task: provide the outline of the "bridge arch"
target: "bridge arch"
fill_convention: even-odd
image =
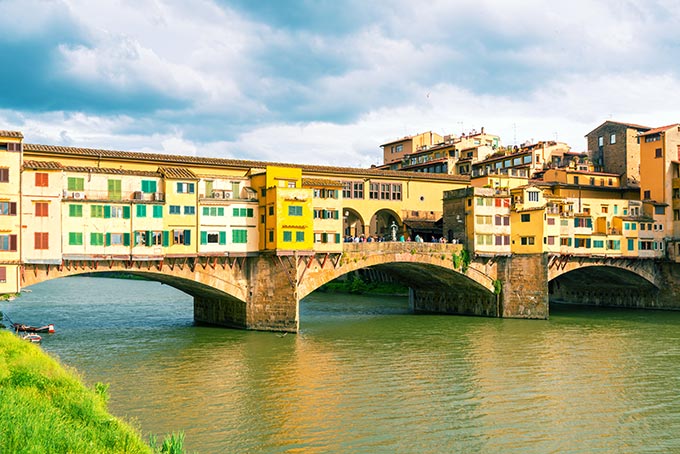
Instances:
[[[452,257],[461,253],[462,247],[458,245],[431,243],[413,243],[389,242],[387,243],[365,243],[346,245],[344,254],[336,265],[323,267],[317,263],[308,267],[298,286],[298,298],[303,298],[326,283],[353,271],[369,268],[385,272],[410,288],[410,302],[414,312],[427,312],[498,316],[499,308],[494,276],[487,274],[495,272],[495,266],[487,264],[471,263],[466,267]]]
[[[550,266],[548,289],[550,300],[554,302],[568,302],[586,305],[624,307],[657,307],[661,288],[653,268],[654,264],[649,261],[642,262],[638,260],[582,260],[574,259],[562,265]]]
[[[366,234],[365,233],[365,222],[363,218],[359,212],[351,208],[344,207],[342,212],[343,220],[343,234],[346,236],[350,236],[354,237]]]
[[[397,225],[398,229],[397,237],[404,232],[404,229],[401,217],[393,210],[388,208],[383,208],[376,211],[371,217],[369,231],[369,235],[376,235],[384,238],[390,233],[389,229],[393,222]]]

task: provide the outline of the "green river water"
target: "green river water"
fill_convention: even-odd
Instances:
[[[680,312],[603,309],[553,305],[549,321],[409,314],[406,298],[315,293],[300,303],[301,333],[288,335],[193,326],[191,297],[154,282],[78,277],[44,282],[11,302],[0,303],[0,309],[17,322],[36,325],[54,322],[58,333],[44,336],[43,349],[77,369],[89,385],[99,381],[110,383],[110,411],[135,422],[145,434],[184,431],[188,450],[204,453],[680,453]]]

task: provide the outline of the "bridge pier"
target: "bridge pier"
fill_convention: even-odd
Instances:
[[[548,254],[528,254],[526,255],[515,255],[508,257],[500,257],[496,258],[498,280],[501,284],[500,303],[500,317],[507,318],[549,319],[548,279]]]

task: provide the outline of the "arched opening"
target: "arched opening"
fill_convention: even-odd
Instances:
[[[565,304],[572,305],[588,306],[642,308],[654,307],[659,294],[659,287],[633,271],[611,266],[583,266],[567,272],[556,277],[549,282],[549,299],[552,306],[558,307]]]
[[[356,211],[350,208],[343,208],[343,232],[346,237],[357,237],[365,234],[364,229],[364,221],[360,214]]]
[[[369,231],[369,234],[384,238],[391,241],[391,226],[394,225],[397,227],[396,233],[397,239],[403,234],[406,238],[408,234],[400,218],[393,210],[387,209],[381,209],[374,214],[371,219]]]

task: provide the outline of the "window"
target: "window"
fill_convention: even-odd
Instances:
[[[33,247],[37,250],[44,250],[49,249],[49,233],[47,232],[34,232],[35,247]]]
[[[49,174],[47,173],[36,173],[35,176],[35,186],[38,187],[45,187],[49,186]]]
[[[222,231],[216,232],[210,232],[202,231],[200,234],[200,244],[204,245],[207,244],[218,244],[222,245],[226,244],[226,232]]]
[[[520,241],[521,245],[534,245],[535,243],[535,237],[531,236],[526,236],[528,237],[520,237]]]
[[[596,248],[603,248],[604,246],[604,241],[602,240],[593,240],[593,247]]]
[[[84,189],[84,178],[71,177],[67,177],[67,189],[70,191],[83,191]]]
[[[177,190],[177,193],[194,193],[195,191],[195,184],[193,183],[182,182],[178,182],[176,186]]]
[[[147,206],[145,205],[137,205],[136,208],[136,215],[138,218],[142,218],[146,217],[147,213]]]
[[[599,136],[598,139],[598,145],[599,147],[603,147],[604,142],[604,138],[603,136]]]
[[[347,199],[352,198],[352,188],[353,182],[349,181],[344,181],[343,184],[343,198]]]
[[[83,215],[83,207],[82,205],[78,205],[70,204],[69,207],[69,217],[82,217]]]
[[[303,231],[297,231],[296,234],[296,242],[304,242],[305,240],[305,232]]]
[[[195,206],[184,206],[184,215],[194,215],[195,213]]]
[[[655,151],[655,158],[661,158],[662,156],[662,148],[656,148]]]
[[[638,247],[639,245],[639,250],[652,250],[652,241],[639,241]]]
[[[587,239],[581,238],[575,238],[574,241],[574,247],[577,248],[590,248],[591,246],[591,241],[588,237]]]
[[[476,244],[479,245],[492,245],[493,243],[493,235],[487,234],[478,234],[480,235],[476,235]]]
[[[579,183],[579,178],[578,176],[574,176],[573,179],[575,185],[578,185]]]
[[[233,208],[232,213],[233,217],[253,217],[254,215],[254,210],[251,208]],[[303,215],[302,214],[302,208],[303,207],[299,206],[296,208],[300,208],[300,212],[299,216]],[[290,210],[293,206],[289,206],[289,215],[291,215]],[[273,207],[269,208],[273,211]],[[269,213],[272,214],[274,213]]]
[[[124,234],[118,233],[106,233],[106,245],[124,245],[124,238],[125,238]]]
[[[169,214],[181,214],[181,206],[177,205],[170,205],[169,208]]]
[[[141,184],[141,188],[142,192],[147,193],[153,193],[157,192],[157,182],[153,180],[142,180]]]
[[[178,245],[191,245],[190,239],[191,235],[191,230],[173,230],[173,244]]]
[[[574,227],[579,228],[592,228],[592,218],[577,217],[579,218],[574,218]]]
[[[17,234],[11,234],[9,235],[0,235],[0,251],[17,251]]]
[[[661,215],[665,214],[665,207],[663,206],[655,206],[655,210],[654,211],[656,215]]]
[[[635,250],[635,242],[633,238],[627,240],[627,248],[630,252],[631,251]]]
[[[35,216],[38,217],[48,217],[49,215],[49,202],[36,202],[35,205]],[[14,202],[14,208],[16,211],[16,205]],[[0,203],[0,210],[2,206],[2,203]]]
[[[163,206],[161,205],[154,205],[153,208],[153,218],[162,218],[163,216]]]
[[[495,238],[495,245],[499,246],[502,245],[509,245],[510,243],[510,236],[508,235],[496,235]]]
[[[521,222],[530,222],[530,213],[523,213],[525,214],[521,214]]]
[[[369,199],[373,199],[375,200],[379,199],[380,184],[378,183],[370,183],[369,189]]]
[[[232,231],[232,242],[238,244],[245,244],[248,242],[247,237],[247,230],[243,229],[235,229],[233,230]]]
[[[269,206],[268,209],[268,214],[271,216],[275,215],[274,214],[274,208],[273,206]]]
[[[531,202],[538,202],[539,200],[539,192],[537,191],[528,191],[528,200]]]
[[[289,188],[296,188],[296,181],[288,181],[287,186]]]
[[[109,179],[108,182],[108,198],[111,200],[121,200],[122,196],[121,189],[121,180],[115,179],[117,180]]]
[[[548,236],[547,239],[547,245],[555,245],[556,241],[556,237],[554,236]]]
[[[610,133],[610,144],[616,144],[616,134],[612,133],[611,135]]]
[[[284,231],[283,234],[283,241],[286,242],[291,242],[292,240],[292,232],[290,231]]]
[[[476,218],[476,224],[484,225],[493,223],[492,222],[492,217],[489,215],[477,215]]]
[[[9,182],[9,168],[0,168],[0,182]]]
[[[124,216],[124,211],[122,206],[108,206],[108,205],[104,207],[105,218],[123,218]]]
[[[7,278],[7,271],[6,267],[2,266],[1,268],[0,266],[0,281],[1,283],[5,283]]]
[[[645,190],[643,193],[643,199],[648,200],[651,198],[651,191],[649,190]]]
[[[91,205],[91,212],[90,217],[93,218],[104,218],[104,207],[101,205]]]
[[[90,244],[93,246],[103,246],[104,244],[104,233],[92,232],[90,234]]]
[[[550,217],[548,218],[547,219],[547,225],[554,225],[556,224],[555,219],[554,217]]]
[[[607,249],[612,250],[620,250],[620,240],[607,240],[606,245]]]
[[[570,238],[560,238],[560,245],[562,246],[571,247],[572,243],[572,239]]]
[[[602,205],[601,207],[601,211],[603,214],[607,214],[608,212],[608,206],[606,205]]]
[[[16,215],[17,213],[17,206],[16,202],[0,202],[0,215]]]
[[[136,246],[143,246],[148,244],[147,241],[150,232],[144,231],[135,231],[134,244]]]
[[[69,245],[78,246],[83,245],[83,233],[81,232],[69,232],[69,238],[68,243]]]
[[[291,216],[302,216],[302,206],[300,206],[290,205],[288,208],[288,215]]]
[[[268,233],[269,242],[273,242],[274,240],[274,234],[273,230],[270,230]]]

